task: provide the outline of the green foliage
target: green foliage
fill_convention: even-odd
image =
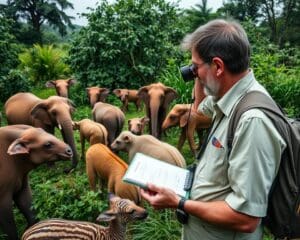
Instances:
[[[26,21],[31,26],[20,29],[16,29],[15,32],[20,37],[21,32],[31,34],[32,39],[28,39],[30,44],[38,42],[42,44],[42,30],[41,28],[44,22],[46,22],[51,26],[57,28],[61,35],[65,35],[67,32],[67,26],[72,26],[71,21],[74,17],[68,16],[65,12],[66,9],[71,8],[73,9],[73,4],[65,0],[36,0],[32,1],[20,0],[12,0],[7,2],[7,4],[2,6],[1,8],[6,15],[6,16],[15,20],[15,26],[22,26],[22,22]]]
[[[64,167],[67,166],[66,164],[59,164],[63,167],[56,167],[56,169],[50,169],[46,166],[40,167],[41,168],[31,173],[31,185],[34,186],[33,200],[33,205],[39,219],[56,218],[74,219],[94,222],[100,212],[107,208],[107,202],[103,201],[99,201],[101,194],[90,191],[88,187],[88,182],[86,174],[82,170],[76,171],[70,174],[62,176]]]
[[[263,50],[261,47],[261,53],[254,54],[252,58],[252,67],[254,70],[255,75],[258,81],[260,81],[266,88],[277,103],[287,111],[289,115],[300,117],[300,80],[300,69],[291,66],[299,66],[300,57],[299,53],[295,52],[294,51],[294,55],[290,55],[292,49],[288,50],[279,50],[274,46],[270,45],[265,47]]]
[[[23,53],[18,56],[21,62],[20,68],[24,73],[30,79],[34,85],[40,86],[44,85],[46,81],[61,78],[69,77],[70,73],[69,67],[64,63],[65,51],[53,47],[53,45],[46,45],[42,46],[38,45],[34,45],[33,48],[28,49]]]
[[[133,235],[133,240],[151,240],[155,239],[166,240],[172,239],[173,240],[180,240],[181,231],[181,227],[179,223],[176,219],[176,217],[173,210],[161,210],[158,212],[153,211],[152,206],[151,208],[147,203],[146,207],[149,213],[148,217],[145,221],[137,223],[131,226],[130,230]]]
[[[17,70],[14,69],[9,72],[7,76],[0,76],[0,93],[1,91],[0,100],[2,102],[4,102],[12,95],[19,92],[25,92],[29,91],[31,87],[30,83],[26,77],[25,77],[21,71]]]
[[[159,79],[159,81],[160,81],[167,86],[173,87],[176,91],[178,94],[178,98],[171,104],[182,103],[188,103],[192,102],[192,91],[194,82],[193,81],[187,82],[184,81],[181,76],[180,70],[177,63],[172,59],[169,59],[168,65],[166,68],[162,73]]]
[[[172,45],[178,43],[182,35],[182,30],[176,26],[177,22],[177,11],[173,6],[163,0],[146,1],[142,0],[121,0],[111,5],[104,1],[99,5],[95,11],[87,15],[89,22],[88,26],[81,29],[74,39],[70,51],[69,62],[77,77],[82,83],[83,87],[97,85],[112,89],[117,88],[136,88],[156,81],[157,77],[167,63],[167,59],[175,54],[176,50]]]
[[[0,70],[0,76],[3,77],[7,75],[11,69],[16,67],[19,63],[18,58],[18,52],[21,50],[15,42],[15,38],[11,33],[12,26],[12,22],[4,17],[0,14],[0,23],[1,21],[0,28],[0,63],[1,61]]]
[[[196,4],[195,7],[193,7],[190,9],[185,10],[184,18],[186,19],[188,26],[188,32],[192,32],[199,27],[199,26],[204,24],[210,20],[216,18],[216,14],[212,12],[212,8],[208,8],[207,4],[207,0],[202,0],[200,4]]]

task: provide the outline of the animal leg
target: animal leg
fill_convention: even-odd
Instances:
[[[96,172],[95,172],[93,167],[92,164],[88,163],[90,162],[88,160],[86,163],[86,174],[87,172],[90,188],[94,191],[96,191],[96,179],[97,177]]]
[[[197,149],[194,138],[194,134],[195,128],[189,128],[191,129],[187,129],[187,136],[190,148],[194,155],[196,155],[196,147]]]
[[[85,155],[85,139],[83,135],[84,134],[80,134],[81,149],[81,160],[84,160],[85,156],[84,153]]]
[[[182,128],[181,134],[177,145],[177,148],[180,152],[186,139],[186,128],[184,128],[186,127]]]
[[[10,240],[17,240],[18,238],[17,228],[16,225],[13,214],[13,207],[12,200],[11,196],[1,196],[0,203],[0,226],[1,226],[4,233],[5,234],[7,235],[7,239]]]
[[[27,179],[26,183],[21,191],[16,195],[15,194],[14,200],[17,206],[25,217],[27,221],[27,227],[29,227],[33,225],[33,224],[37,222],[36,217],[35,219],[35,214],[31,207],[32,203],[32,197],[30,187]]]

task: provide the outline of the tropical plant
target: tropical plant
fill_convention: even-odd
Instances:
[[[83,87],[90,85],[99,85],[111,88],[137,88],[155,81],[166,64],[168,58],[177,53],[174,47],[182,37],[183,29],[177,27],[177,11],[175,7],[163,0],[146,1],[144,0],[121,0],[109,5],[107,1],[102,1],[95,11],[87,15],[89,23],[87,27],[82,28],[74,40],[70,51],[69,62],[72,69],[75,73],[78,80],[82,82]]]
[[[12,28],[12,21],[6,18],[1,14],[0,15],[0,23],[1,21],[0,28],[0,63],[1,61],[0,70],[0,75],[1,77],[5,76],[9,73],[10,69],[15,68],[18,64],[19,63],[18,58],[18,54],[20,50],[20,48],[16,45],[16,41],[15,37],[11,34]]]
[[[280,0],[282,1],[274,0],[229,0],[224,3],[223,7],[219,8],[217,12],[224,17],[232,17],[241,21],[250,20],[258,24],[267,30],[266,33],[268,37],[273,43],[278,44],[282,48],[286,42],[290,42],[290,41],[294,44],[299,46],[300,41],[299,34],[298,34],[300,26],[299,16],[300,10],[300,2],[297,0]],[[291,33],[290,35],[286,33]]]
[[[71,21],[72,17],[67,15],[65,12],[66,9],[71,8],[73,9],[73,4],[65,0],[29,0],[31,1],[23,0],[7,0],[7,5],[1,5],[1,9],[5,12],[7,16],[19,22],[25,21],[31,25],[31,29],[28,30],[36,36],[35,40],[40,43],[42,43],[42,35],[41,26],[47,22],[51,26],[56,27],[62,35],[66,35],[66,26],[72,26]]]
[[[212,12],[212,8],[208,8],[207,1],[208,0],[202,0],[200,4],[196,4],[195,7],[185,10],[185,17],[188,22],[189,26],[189,32],[195,31],[194,30],[198,27],[204,24],[210,20],[216,17],[216,14]]]
[[[34,45],[33,48],[28,49],[23,53],[19,55],[19,59],[21,63],[20,68],[24,73],[32,82],[35,85],[40,85],[40,86],[49,80],[57,79],[63,77],[69,77],[70,73],[70,69],[64,62],[65,55],[65,51],[61,50],[62,49],[55,48],[51,45],[46,46]]]

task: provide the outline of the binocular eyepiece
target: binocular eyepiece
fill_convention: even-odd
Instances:
[[[186,82],[194,80],[196,77],[195,72],[195,68],[194,64],[192,64],[190,65],[184,66],[180,68],[180,70],[183,80]]]

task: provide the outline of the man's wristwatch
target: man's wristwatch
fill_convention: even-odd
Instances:
[[[183,197],[182,197],[179,202],[177,207],[176,212],[177,220],[182,224],[186,224],[188,222],[188,218],[189,216],[184,210],[184,205],[186,201],[187,200]]]
[[[187,200],[183,197],[182,197],[179,202],[177,208],[178,209],[182,210],[183,212],[184,210],[184,205],[186,201]]]

